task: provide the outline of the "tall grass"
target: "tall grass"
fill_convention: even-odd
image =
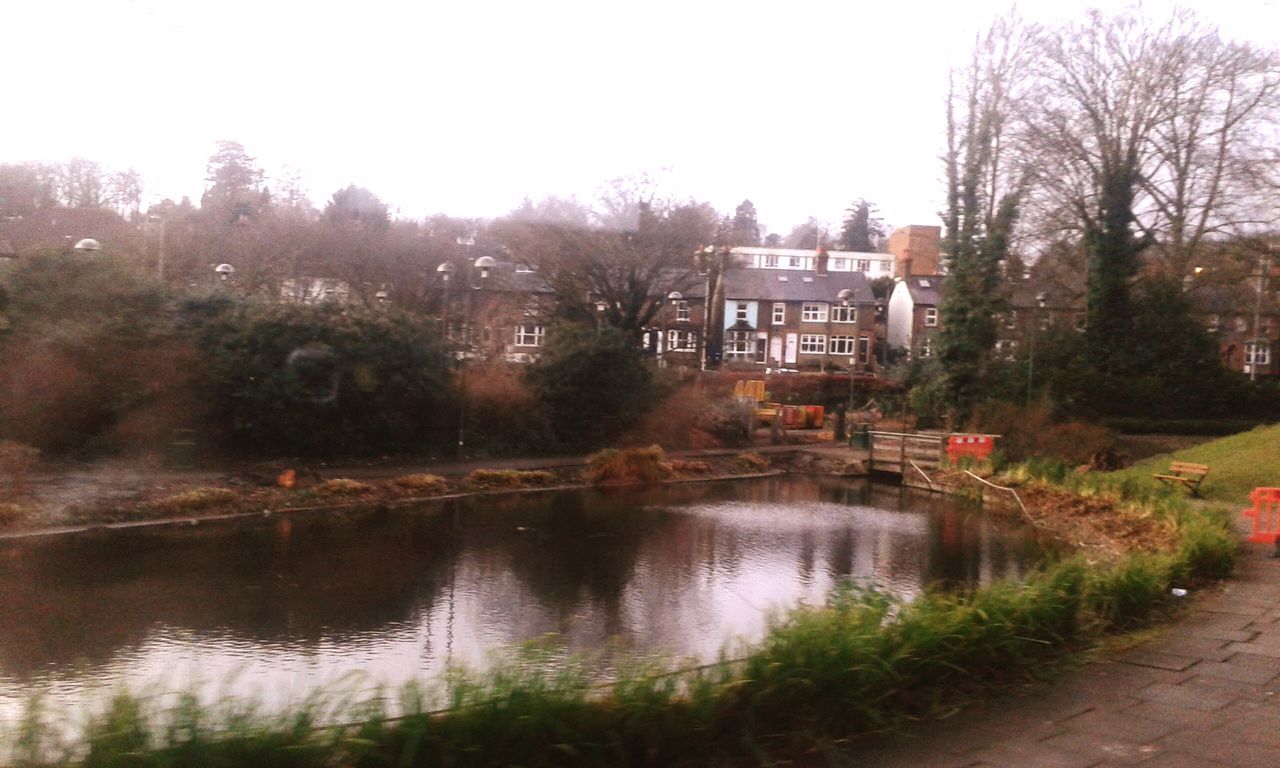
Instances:
[[[907,604],[871,589],[841,588],[822,606],[800,608],[775,621],[764,639],[741,660],[667,675],[647,666],[621,671],[610,686],[595,686],[589,663],[526,656],[478,675],[455,670],[444,680],[447,709],[432,713],[430,697],[417,685],[402,689],[395,717],[381,696],[333,708],[317,697],[284,716],[266,717],[250,707],[209,710],[188,696],[166,712],[148,713],[142,700],[122,695],[88,725],[81,742],[62,749],[41,725],[47,721],[36,703],[9,743],[14,764],[25,766],[77,764],[94,768],[194,766],[585,766],[673,766],[765,762],[837,738],[889,728],[902,721],[936,714],[994,686],[1052,671],[1065,655],[1105,633],[1138,625],[1161,613],[1172,588],[1227,574],[1233,565],[1236,547],[1227,516],[1162,496],[1144,502],[1146,513],[1167,517],[1178,530],[1177,546],[1163,552],[1134,554],[1108,566],[1089,565],[1079,556],[1046,565],[1020,583],[1001,582],[963,594],[930,592]],[[325,727],[320,722],[352,722],[356,725]]]

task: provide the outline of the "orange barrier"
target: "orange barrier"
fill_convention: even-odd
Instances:
[[[1252,542],[1280,544],[1280,488],[1272,487],[1258,487],[1249,495],[1254,507],[1244,509],[1242,513],[1244,517],[1253,518],[1253,530],[1247,540]]]
[[[995,435],[964,435],[958,434],[949,436],[947,447],[948,458],[953,463],[962,457],[970,457],[976,459],[987,459],[994,449]]]

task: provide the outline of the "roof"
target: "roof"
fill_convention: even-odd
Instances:
[[[750,247],[740,246],[731,248],[731,253],[741,255],[775,255],[781,257],[815,257],[818,252],[814,249],[796,249],[761,247]],[[832,250],[826,250],[827,255],[832,258],[869,258],[893,260],[893,256],[887,253]]]
[[[903,278],[901,282],[906,285],[913,303],[917,305],[929,305],[936,306],[940,304],[940,290],[944,280],[944,276],[934,275],[926,275],[922,276],[914,276]]]
[[[822,274],[804,270],[792,270],[730,269],[725,274],[725,299],[744,299],[786,301],[812,301],[837,302],[840,290],[848,288],[854,292],[853,302],[860,304],[874,303],[874,298],[865,275],[860,272],[830,272]]]

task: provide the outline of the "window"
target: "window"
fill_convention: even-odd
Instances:
[[[998,359],[1011,360],[1015,360],[1017,343],[1015,340],[997,340],[994,350],[995,355]]]
[[[828,314],[828,304],[824,302],[804,302],[802,309],[802,320],[806,322],[826,322]]]
[[[847,271],[849,268],[849,260],[846,258],[833,258],[831,261],[831,269],[834,271]]]
[[[855,354],[855,348],[856,338],[853,336],[838,336],[832,335],[830,342],[830,350],[829,354],[836,355],[851,356]]]
[[[853,305],[836,305],[832,307],[832,321],[836,323],[857,323],[857,308]]]
[[[767,268],[777,268],[779,263],[778,255],[765,255],[763,258],[763,266]]]
[[[796,256],[790,256],[789,259],[789,264],[790,268],[801,268],[801,261],[800,257]]]
[[[1246,332],[1248,327],[1248,323],[1246,319],[1242,316],[1236,318],[1235,323],[1235,331],[1241,333]]]
[[[526,347],[539,347],[543,345],[545,330],[543,325],[519,325],[515,327],[515,346]]]
[[[1014,329],[1017,325],[1017,310],[1011,310],[1005,318],[1004,324],[1007,329]]]
[[[1270,364],[1270,354],[1269,343],[1266,341],[1250,341],[1245,344],[1245,354],[1244,361],[1246,365],[1266,366]]]
[[[865,259],[860,259],[857,263],[857,270],[864,272],[869,271],[870,261]]]
[[[1216,314],[1212,314],[1208,316],[1207,329],[1210,332],[1215,332],[1219,330],[1220,324],[1220,317]]]
[[[686,322],[690,320],[690,304],[686,301],[676,301],[676,320],[679,322]]]
[[[1075,314],[1073,324],[1076,331],[1081,332],[1085,331],[1087,327],[1087,317],[1086,313],[1080,312]]]
[[[932,356],[932,336],[925,336],[922,340],[919,347],[919,356],[922,358],[927,358]]]
[[[785,313],[786,305],[782,302],[775,302],[772,306],[772,323],[776,325],[785,324]]]
[[[677,352],[689,352],[696,351],[697,347],[697,331],[671,330],[668,332],[667,347],[668,351]]]
[[[724,353],[725,357],[746,359],[753,355],[753,332],[747,331],[729,331],[725,337],[725,348]]]
[[[748,319],[748,302],[736,302],[735,317],[736,320],[746,322]]]
[[[918,283],[920,287],[927,288],[931,287],[931,282],[927,279],[920,279]]]
[[[824,354],[826,350],[826,336],[822,334],[802,334],[800,338],[800,352],[807,354]]]
[[[930,307],[925,309],[924,324],[927,327],[937,327],[938,313],[937,308]]]
[[[515,268],[515,273],[532,273],[536,270],[530,265],[523,263],[516,263]]]

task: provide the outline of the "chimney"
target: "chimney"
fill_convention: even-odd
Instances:
[[[936,226],[916,225],[909,225],[896,229],[890,236],[888,249],[895,258],[895,273],[897,277],[927,276],[939,274],[940,260],[940,242],[941,228]]]
[[[815,263],[815,272],[819,275],[826,275],[828,266],[828,254],[827,249],[823,246],[819,246],[816,252]]]

